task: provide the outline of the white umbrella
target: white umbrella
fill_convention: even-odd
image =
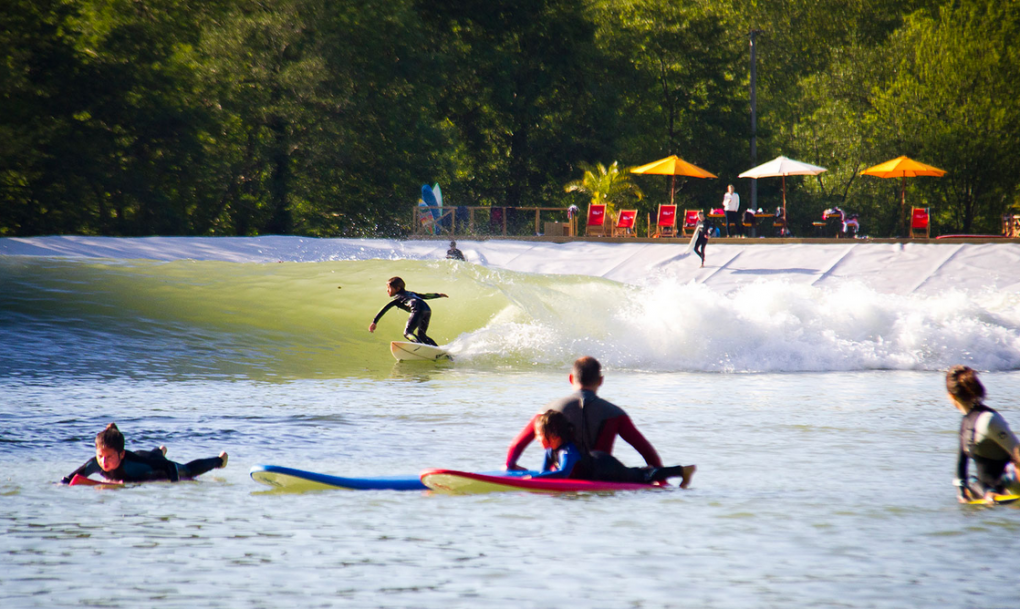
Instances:
[[[784,156],[779,156],[771,161],[742,173],[738,177],[744,178],[783,177],[782,187],[783,197],[783,215],[786,219],[785,177],[789,175],[816,175],[826,171],[825,168],[790,159]]]

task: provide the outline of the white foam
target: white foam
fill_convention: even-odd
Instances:
[[[683,243],[615,243],[575,242],[560,244],[545,242],[494,240],[458,242],[471,263],[493,268],[551,275],[571,274],[593,276],[634,285],[647,285],[667,279],[682,283],[693,282],[727,294],[762,278],[820,287],[835,287],[846,281],[856,281],[882,294],[935,294],[951,288],[973,292],[990,289],[1020,292],[1020,244],[883,244],[848,242],[825,244],[710,244],[705,269],[693,254],[683,255]],[[255,263],[385,259],[435,260],[445,258],[447,241],[403,241],[384,239],[317,239],[297,237],[214,238],[194,237],[111,238],[58,236],[31,238],[0,238],[0,255],[33,256],[67,256],[167,260],[189,259]]]

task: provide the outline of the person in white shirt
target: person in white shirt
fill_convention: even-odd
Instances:
[[[730,224],[733,223],[736,227],[735,232],[741,236],[744,236],[743,227],[739,214],[739,196],[734,190],[734,185],[729,185],[726,193],[723,198],[723,208],[725,212],[726,220],[726,231],[727,237],[731,237],[730,230]]]

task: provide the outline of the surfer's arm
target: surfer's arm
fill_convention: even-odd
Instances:
[[[535,414],[525,427],[512,442],[508,451],[505,468],[507,470],[516,470],[525,469],[516,464],[521,455],[534,438],[534,423],[536,418],[541,415]]]
[[[996,412],[989,420],[986,436],[993,439],[1004,450],[1009,454],[1011,459],[1016,467],[1020,469],[1020,442],[1012,431],[1004,418]]]
[[[662,462],[657,452],[651,444],[636,428],[628,416],[625,415],[616,419],[618,435],[634,448],[645,460],[648,465],[655,467],[663,467]]]
[[[374,318],[370,326],[370,331],[374,331],[374,328],[383,315],[392,307],[396,306],[397,302],[396,300],[392,300],[384,306],[377,314]]]
[[[425,294],[418,294],[424,300],[434,299],[441,298],[448,298],[448,295],[444,293],[429,293]]]
[[[958,490],[958,498],[961,502],[965,502],[970,499],[968,485],[968,458],[962,449],[959,450],[956,471],[956,477],[953,482]]]
[[[553,454],[547,454],[546,461],[543,465],[542,473],[531,476],[534,478],[547,478],[562,479],[569,478],[575,466],[581,458],[578,452],[575,448],[574,450],[569,450],[549,451]],[[555,469],[552,469],[553,465],[551,462],[555,457],[556,452],[558,452],[558,460],[555,465]]]
[[[61,480],[61,484],[69,484],[76,474],[86,478],[95,473],[101,473],[102,471],[97,459],[94,457],[88,461],[76,470]]]

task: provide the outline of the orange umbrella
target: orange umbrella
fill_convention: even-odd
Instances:
[[[683,176],[703,178],[718,178],[713,174],[681,159],[675,155],[670,156],[636,168],[632,169],[631,173],[643,174],[666,175],[672,176],[671,181],[671,193],[670,204],[673,204],[673,200],[675,192],[675,176]]]
[[[881,178],[902,178],[901,197],[901,220],[905,211],[905,185],[907,177],[929,176],[938,177],[944,176],[947,172],[938,168],[915,161],[905,156],[900,157],[872,167],[862,171],[859,175],[869,175]]]

